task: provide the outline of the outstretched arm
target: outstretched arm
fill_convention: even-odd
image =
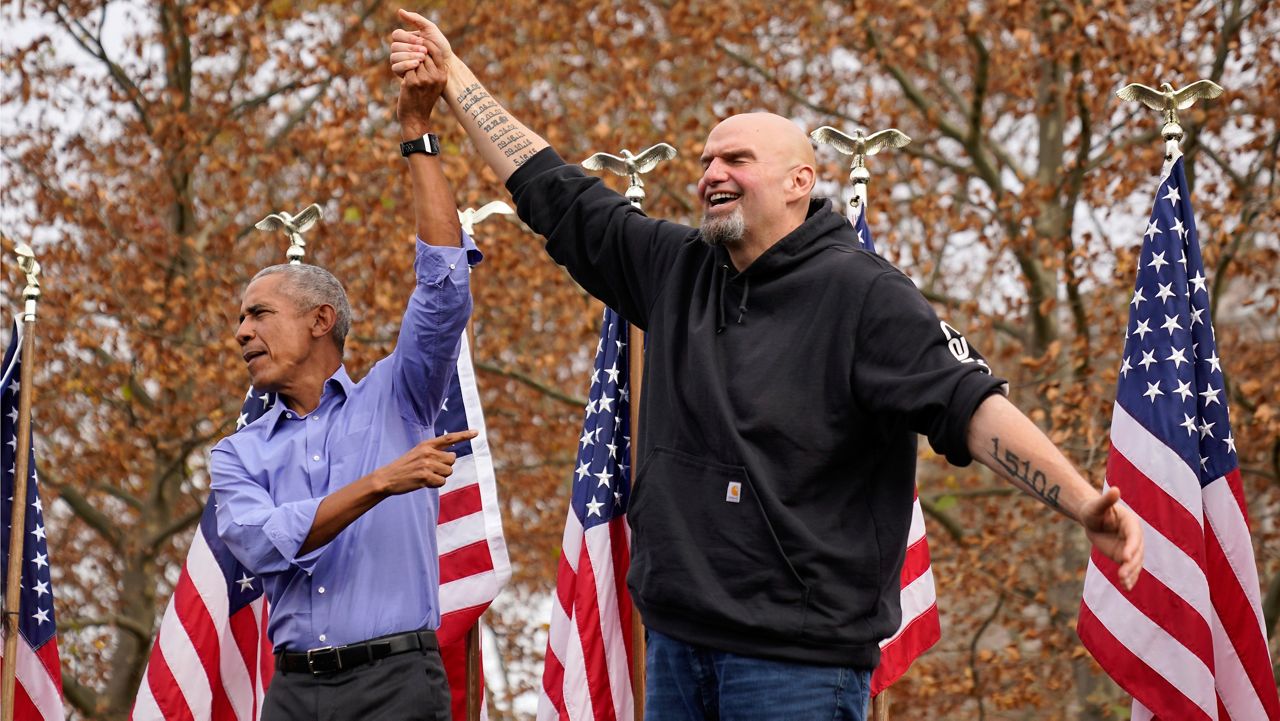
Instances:
[[[454,195],[444,174],[439,156],[413,152],[406,158],[412,183],[412,193],[417,236],[430,245],[457,247],[461,245],[461,232]],[[446,85],[448,52],[429,41],[423,41],[418,54],[420,58],[414,67],[401,74],[401,85],[397,103],[397,116],[400,122],[402,141],[411,141],[422,137],[431,130],[430,118],[434,107]]]
[[[425,64],[444,65],[447,69],[447,82],[444,93],[447,103],[485,161],[503,183],[525,162],[549,144],[509,114],[485,89],[466,65],[453,54],[447,40],[437,26],[419,14],[400,9],[399,16],[409,29],[396,29],[391,36],[390,61],[397,76],[405,77]]]
[[[1126,588],[1132,588],[1142,568],[1143,542],[1141,525],[1136,515],[1120,503],[1120,490],[1114,487],[1101,494],[1082,477],[1038,427],[1001,394],[987,396],[971,418],[968,435],[968,446],[973,457],[1019,488],[1082,525],[1094,546],[1120,566],[1119,576]]]

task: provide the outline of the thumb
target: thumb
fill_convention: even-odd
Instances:
[[[1119,488],[1113,486],[1108,488],[1097,498],[1087,503],[1083,510],[1083,521],[1090,530],[1101,530],[1106,526],[1107,513],[1120,501],[1121,493]]]
[[[401,20],[414,26],[419,30],[428,30],[435,27],[434,23],[428,20],[423,16],[415,12],[409,11],[402,8],[398,10],[398,14]]]

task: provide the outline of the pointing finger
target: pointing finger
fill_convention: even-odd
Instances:
[[[464,441],[472,439],[478,436],[478,431],[468,429],[444,434],[435,438],[424,441],[431,448],[442,449]]]

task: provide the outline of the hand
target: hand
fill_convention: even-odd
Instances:
[[[1112,487],[1095,500],[1086,503],[1081,510],[1081,521],[1091,542],[1102,553],[1119,565],[1118,576],[1126,590],[1132,590],[1141,572],[1144,546],[1141,525],[1137,516],[1130,509],[1118,503],[1122,494],[1118,488]]]
[[[436,25],[419,14],[401,9],[398,12],[400,19],[412,29],[396,29],[391,36],[390,59],[392,70],[400,78],[424,61],[428,45],[436,51],[434,58],[436,64],[447,70],[448,65],[453,56],[450,44]]]
[[[422,59],[413,61],[417,64],[402,75],[400,92],[397,103],[397,116],[400,122],[402,131],[402,139],[407,140],[420,137],[428,131],[431,113],[446,85],[448,79],[447,70],[437,60],[442,52],[429,41],[419,47],[423,49]]]
[[[436,488],[442,486],[451,474],[456,454],[443,449],[476,437],[479,432],[472,430],[465,430],[446,434],[420,443],[397,459],[375,471],[375,486],[382,495],[399,495],[427,487]]]

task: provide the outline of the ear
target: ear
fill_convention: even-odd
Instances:
[[[335,310],[331,305],[323,304],[318,306],[312,311],[313,315],[310,327],[310,333],[313,338],[320,338],[329,334],[333,330],[337,319]]]
[[[806,199],[810,196],[816,182],[816,174],[813,167],[803,163],[791,171],[787,192],[787,201],[791,202]]]

